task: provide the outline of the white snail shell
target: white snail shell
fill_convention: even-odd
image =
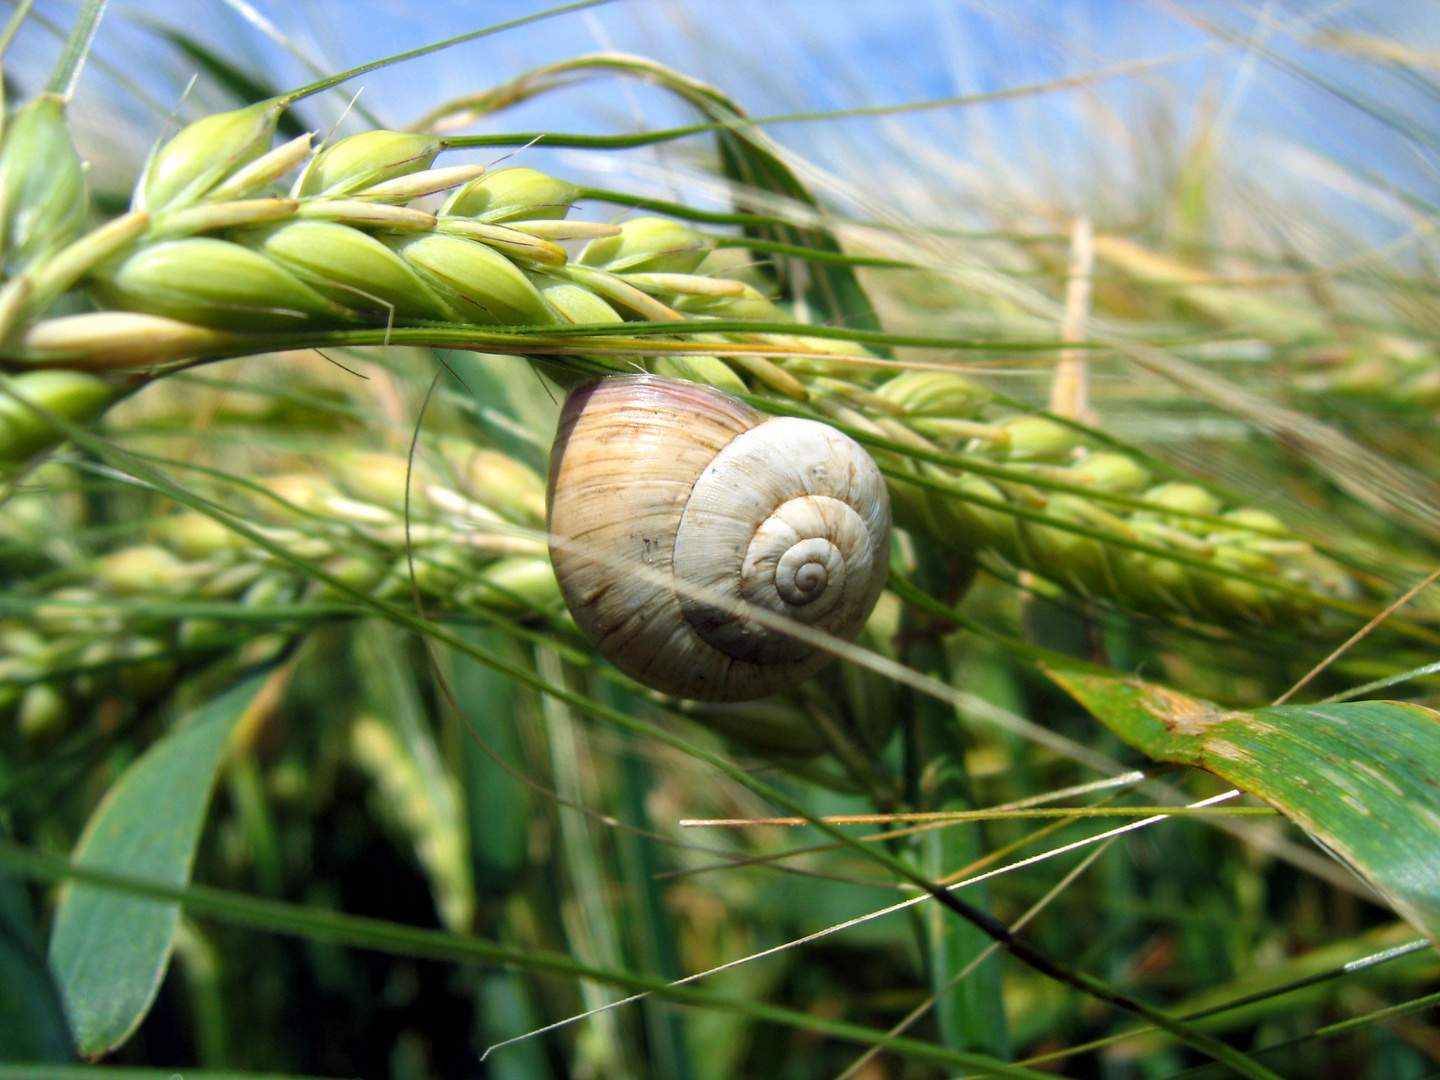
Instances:
[[[884,587],[889,559],[890,508],[885,483],[874,463],[859,444],[825,424],[797,418],[768,418],[745,404],[707,386],[649,376],[612,377],[574,389],[564,406],[550,464],[548,495],[552,561],[567,605],[582,631],[615,666],[650,686],[677,696],[714,701],[740,701],[764,696],[807,679],[832,658],[829,653],[746,616],[745,609],[754,605],[848,641],[860,630]]]

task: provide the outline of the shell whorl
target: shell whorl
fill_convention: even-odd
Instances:
[[[884,586],[889,553],[889,504],[883,480],[869,456],[852,440],[820,422],[766,416],[710,387],[647,376],[609,378],[574,390],[565,404],[551,462],[549,490],[552,559],[568,606],[587,637],[621,669],[658,690],[703,700],[745,700],[796,684],[829,662],[829,654],[747,615],[757,607],[847,640],[859,631]]]

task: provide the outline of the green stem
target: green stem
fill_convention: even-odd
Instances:
[[[86,0],[74,25],[65,47],[46,85],[46,92],[56,95],[67,101],[71,96],[88,54],[101,17],[109,0]]]

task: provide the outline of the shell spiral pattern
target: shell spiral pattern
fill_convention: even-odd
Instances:
[[[709,387],[649,376],[609,378],[575,389],[565,403],[551,461],[548,498],[552,558],[569,610],[598,650],[628,674],[663,692],[702,700],[735,701],[760,697],[803,681],[830,660],[830,654],[752,617],[757,608],[847,640],[859,632],[884,587],[889,556],[890,510],[885,484],[872,460],[854,440],[820,422],[768,417]]]

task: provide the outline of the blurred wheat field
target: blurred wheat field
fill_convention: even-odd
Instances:
[[[1411,1080],[1440,1075],[1440,729],[1435,711],[1440,464],[1434,213],[1438,19],[1425,4],[913,4],[882,14],[847,5],[606,2],[490,5],[38,2],[6,5],[0,233],[0,1078],[121,1075],[574,1078],[1291,1077]],[[821,419],[860,441],[880,465],[896,522],[885,592],[852,646],[800,686],[736,705],[659,694],[600,658],[565,608],[547,548],[546,472],[564,393],[581,379],[637,372],[712,384],[768,414]]]

